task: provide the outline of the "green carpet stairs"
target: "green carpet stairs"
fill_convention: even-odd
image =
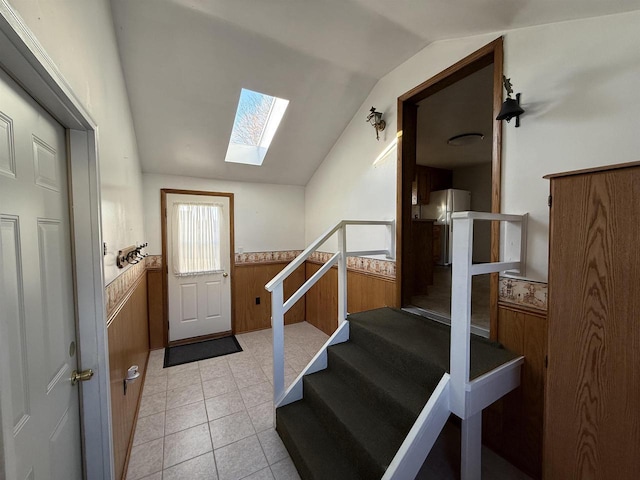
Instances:
[[[443,375],[449,368],[450,330],[448,326],[399,310],[384,308],[349,315],[350,338],[348,342],[328,347],[328,369],[303,377],[304,399],[277,409],[276,414],[277,429],[303,480],[381,479],[407,434]],[[516,357],[516,355],[480,337],[472,336],[471,347],[471,379],[479,376]]]

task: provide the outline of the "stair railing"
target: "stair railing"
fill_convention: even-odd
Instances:
[[[451,215],[453,223],[452,271],[451,320],[450,373],[450,410],[462,420],[462,450],[461,479],[480,479],[481,433],[482,412],[471,406],[473,385],[469,383],[470,362],[471,307],[472,276],[500,272],[517,273],[520,277],[525,275],[527,214],[521,215],[495,214],[480,212],[458,212]],[[502,261],[497,262],[473,264],[473,225],[476,220],[505,222],[502,232]]]
[[[337,223],[312,243],[265,286],[272,296],[272,314],[271,318],[273,338],[273,370],[274,404],[278,404],[285,394],[284,373],[284,315],[296,302],[305,295],[314,284],[337,263],[338,269],[338,321],[340,326],[347,318],[347,272],[346,257],[351,256],[363,256],[384,255],[391,259],[395,257],[395,221],[344,220]],[[284,296],[284,281],[315,252],[336,233],[338,244],[338,251],[332,255],[328,261],[285,301]],[[349,225],[370,226],[384,226],[388,228],[389,232],[387,248],[382,250],[348,251],[347,246],[347,229]]]

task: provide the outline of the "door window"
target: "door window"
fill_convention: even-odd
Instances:
[[[221,271],[221,225],[223,214],[222,204],[214,203],[193,203],[175,202],[172,210],[173,234],[173,266],[174,274],[178,276],[197,275],[219,272]]]

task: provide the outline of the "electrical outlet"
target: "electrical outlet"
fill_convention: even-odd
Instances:
[[[256,297],[255,302],[256,305],[260,305],[260,297]]]

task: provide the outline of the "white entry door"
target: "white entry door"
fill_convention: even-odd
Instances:
[[[182,194],[167,194],[166,200],[168,288],[169,312],[169,340],[174,341],[223,333],[231,331],[231,281],[230,277],[231,225],[231,202],[229,196],[190,195]]]
[[[76,354],[76,333],[72,271],[72,253],[64,129],[0,69],[0,302],[0,361],[2,433],[5,452],[12,452],[4,458],[9,478],[74,480],[82,478],[81,442],[78,385],[72,386],[70,378],[77,365]]]

